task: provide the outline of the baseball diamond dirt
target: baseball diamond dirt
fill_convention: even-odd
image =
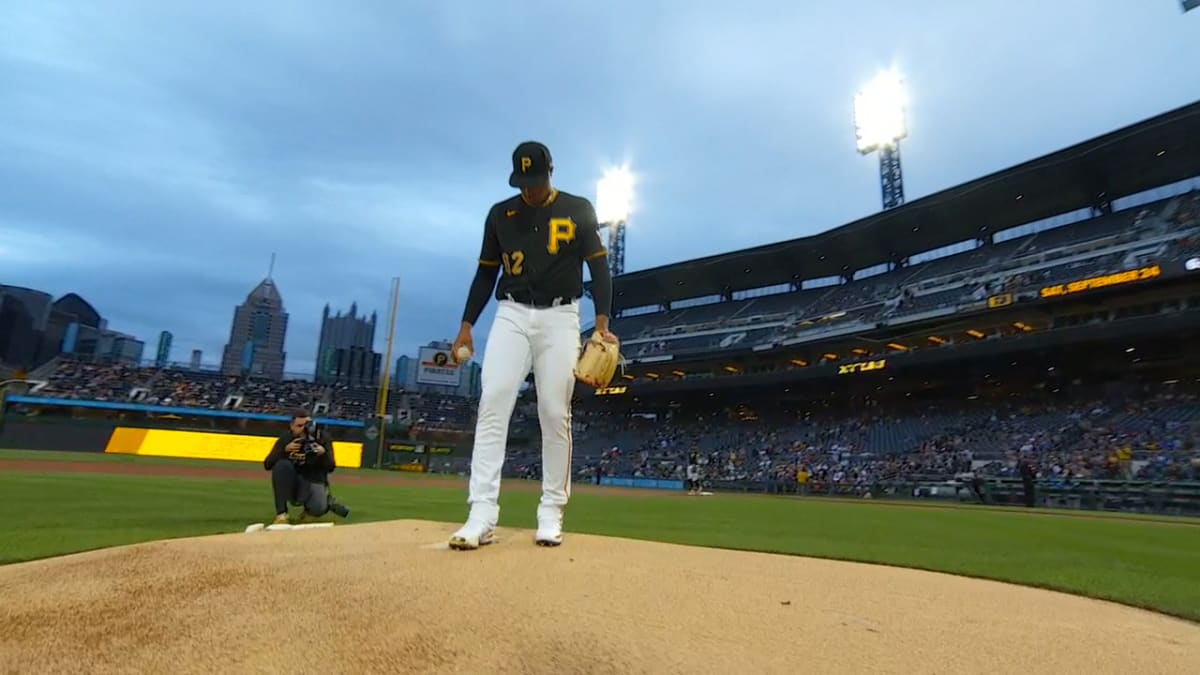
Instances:
[[[532,545],[532,531],[500,528],[498,543],[467,553],[449,551],[445,541],[458,524],[403,520],[294,532],[235,533],[124,546],[0,567],[0,673],[177,673],[198,672],[449,673],[898,672],[1007,672],[1190,673],[1200,652],[1200,625],[1132,607],[1056,592],[926,571],[791,556],[702,548],[569,533],[566,545],[551,550]],[[0,471],[77,472],[261,479],[261,468],[146,463],[0,459]],[[345,472],[339,481],[462,488],[462,478]],[[645,491],[604,489],[607,494]]]
[[[470,553],[452,552],[444,544],[456,524],[401,520],[296,532],[241,533],[140,544],[0,567],[0,671],[16,673],[298,672],[341,673],[523,673],[867,672],[1188,673],[1200,652],[1200,626],[1147,611],[1051,591],[902,568],[703,548],[573,534],[562,548],[534,547],[531,531],[501,528],[498,543]]]

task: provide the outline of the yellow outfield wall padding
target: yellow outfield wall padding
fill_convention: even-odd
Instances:
[[[104,452],[148,456],[254,462],[262,462],[270,452],[276,439],[272,437],[211,433],[158,429],[142,429],[119,427],[113,433]],[[340,468],[361,468],[362,448],[360,443],[333,441],[334,463]]]
[[[145,436],[146,429],[118,427],[113,430],[103,452],[111,454],[137,454]]]
[[[362,460],[363,448],[361,443],[342,441],[333,441],[333,447],[335,464],[339,467],[356,468],[361,468],[362,464]]]

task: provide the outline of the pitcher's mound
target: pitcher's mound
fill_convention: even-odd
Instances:
[[[1174,673],[1191,671],[1200,652],[1200,627],[1156,614],[1058,593],[911,570],[783,556],[706,549],[573,534],[558,548],[536,547],[529,531],[501,529],[498,543],[470,552],[452,552],[444,545],[455,524],[400,521],[288,533],[259,532],[146,544],[0,568],[0,660],[11,672],[164,673],[747,673],[1019,672]]]

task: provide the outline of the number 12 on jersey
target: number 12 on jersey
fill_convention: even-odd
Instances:
[[[521,251],[515,251],[511,254],[506,252],[502,254],[502,260],[506,273],[510,276],[520,276],[523,271],[524,253]]]

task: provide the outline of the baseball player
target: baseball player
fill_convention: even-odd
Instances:
[[[574,367],[580,355],[579,301],[583,291],[582,267],[586,263],[590,270],[595,313],[595,330],[602,338],[617,341],[608,328],[613,286],[594,208],[588,199],[554,189],[551,184],[553,165],[549,149],[539,142],[523,142],[514,150],[509,184],[521,193],[493,205],[485,220],[481,252],[452,354],[460,362],[466,354],[460,347],[474,352],[472,328],[494,291],[498,304],[482,366],[481,386],[469,484],[469,514],[465,524],[450,537],[450,548],[469,551],[491,542],[499,514],[498,496],[510,420],[521,385],[532,368],[542,435],[542,494],[537,511],[536,544],[553,547],[562,543],[562,517],[570,494],[571,432],[571,401],[575,383]]]
[[[689,454],[686,469],[687,486],[689,495],[697,495],[700,491],[700,477],[699,454],[696,449],[692,449]]]

